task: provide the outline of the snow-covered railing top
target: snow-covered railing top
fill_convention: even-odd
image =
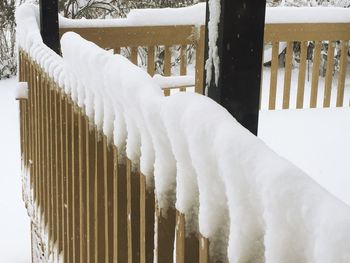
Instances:
[[[160,208],[165,210],[174,203],[178,211],[185,214],[189,231],[196,231],[198,222],[199,232],[211,241],[211,257],[223,259],[227,253],[230,262],[265,262],[269,263],[320,262],[347,263],[350,259],[350,208],[327,192],[299,169],[273,152],[260,140],[248,132],[223,108],[207,97],[192,93],[181,93],[165,98],[160,88],[149,75],[121,56],[112,54],[83,39],[75,33],[66,33],[62,39],[63,58],[59,57],[42,43],[38,29],[37,10],[32,5],[23,5],[17,12],[19,45],[60,87],[76,104],[84,110],[90,121],[116,145],[121,155],[125,154],[146,177],[149,188],[154,180],[156,197]]]
[[[144,9],[139,9],[131,10],[127,17],[128,18],[116,19],[71,19],[60,17],[59,22],[61,28],[82,27],[117,27],[148,26],[184,25],[205,25],[205,11],[206,7],[205,3],[200,3],[193,6],[181,8]],[[330,7],[267,7],[265,22],[267,24],[290,23],[350,23],[350,8]]]

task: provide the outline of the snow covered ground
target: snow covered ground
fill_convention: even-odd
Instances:
[[[259,137],[265,141],[269,146],[279,154],[292,162],[300,168],[330,192],[345,202],[350,206],[350,194],[349,190],[350,182],[350,164],[349,160],[350,138],[350,108],[331,108],[329,109],[280,110],[272,111],[260,111],[259,133]]]
[[[31,262],[30,245],[30,223],[22,200],[21,183],[21,166],[20,157],[19,134],[18,103],[14,98],[14,90],[16,86],[17,79],[0,80],[0,121],[1,125],[0,132],[0,165],[1,169],[0,176],[0,262],[9,263],[24,263]]]

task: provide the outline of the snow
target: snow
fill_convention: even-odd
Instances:
[[[332,7],[267,7],[266,9],[265,24],[286,23],[350,23],[350,8]]]
[[[26,82],[19,82],[17,88],[15,92],[15,98],[18,99],[27,99],[28,97],[28,83]]]
[[[350,146],[350,110],[347,108],[333,108],[329,109],[282,110],[270,111],[261,111],[259,122],[259,137],[265,141],[267,145],[302,169],[330,192],[345,202],[350,206],[350,195],[349,191],[350,179],[349,177],[350,165],[348,161],[348,150]]]
[[[30,222],[22,198],[21,170],[19,136],[19,132],[18,103],[15,99],[14,92],[17,84],[17,80],[13,78],[8,80],[0,80],[0,103],[1,107],[0,114],[0,122],[3,124],[0,130],[0,162],[1,166],[0,181],[0,209],[1,213],[0,220],[0,254],[2,262],[17,263],[24,263],[31,262],[30,239]]]
[[[205,3],[200,3],[195,5],[187,7],[179,8],[134,9],[130,11],[126,18],[118,19],[69,19],[62,17],[59,18],[60,28],[66,28],[73,27],[77,28],[82,27],[113,27],[136,26],[149,26],[182,25],[205,25]]]
[[[180,8],[142,9],[132,9],[126,18],[112,19],[70,19],[60,16],[59,23],[61,28],[102,27],[114,27],[137,26],[154,26],[177,25],[205,25],[206,3],[199,3],[192,6]],[[268,24],[273,23],[345,23],[350,22],[350,11],[348,8],[334,7],[324,7],[321,6],[317,7],[266,7],[266,18],[265,22]],[[216,28],[220,14],[220,6],[219,1],[211,0],[209,2],[211,12],[209,23],[209,27]],[[211,41],[215,41],[216,37],[213,33]]]
[[[185,87],[194,86],[195,84],[195,78],[193,75],[177,76],[164,76],[157,74],[156,73],[153,77],[153,80],[162,88],[168,88]]]

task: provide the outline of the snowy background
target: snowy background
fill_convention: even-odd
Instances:
[[[14,93],[17,83],[17,78],[0,81],[0,121],[1,125],[0,134],[0,168],[1,166],[0,178],[0,262],[9,263],[24,263],[31,262],[30,245],[30,222],[23,203],[22,198],[21,171],[20,149],[19,138],[19,119],[18,102],[15,100]]]

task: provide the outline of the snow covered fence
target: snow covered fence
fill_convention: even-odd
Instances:
[[[41,41],[34,7],[26,5],[17,12],[20,40],[20,81],[29,83],[28,100],[21,100],[21,145],[24,165],[30,188],[24,192],[37,239],[38,254],[34,256],[37,262],[61,260],[65,262],[124,262],[128,259],[139,262],[172,262],[174,254],[176,262],[206,262],[219,260],[233,262],[348,262],[350,258],[350,208],[332,196],[296,167],[277,155],[237,123],[227,111],[208,98],[194,93],[179,93],[165,98],[160,87],[149,75],[120,55],[113,55],[73,33],[66,33],[62,40],[63,59],[48,49]]]
[[[266,9],[265,45],[264,60],[270,68],[263,71],[265,81],[261,95],[261,109],[276,109],[330,107],[346,107],[350,105],[350,87],[346,80],[350,78],[347,68],[349,61],[348,55],[350,35],[350,8],[308,7],[304,8],[284,7],[275,7]],[[73,20],[60,17],[61,33],[73,31],[104,48],[115,49],[116,53],[120,53],[120,48],[124,49],[128,46],[134,46],[132,60],[136,64],[142,64],[142,50],[146,52],[141,46],[150,46],[147,64],[152,66],[148,68],[148,73],[153,76],[154,72],[153,53],[154,46],[161,44],[167,46],[165,54],[170,54],[169,47],[177,43],[179,38],[184,39],[199,39],[196,55],[197,59],[195,66],[196,91],[202,93],[202,79],[203,57],[201,56],[204,31],[205,4],[201,3],[191,7],[174,9],[133,10],[126,19],[96,20]],[[157,70],[167,75],[173,74],[169,65],[167,70]],[[137,63],[136,46],[139,47],[139,62]],[[209,42],[215,44],[215,34],[213,40],[209,35]],[[215,54],[210,52],[210,60]],[[187,47],[182,46],[181,51]],[[116,39],[117,35],[122,37]]]

